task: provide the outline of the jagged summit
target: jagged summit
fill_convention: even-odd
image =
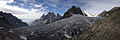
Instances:
[[[82,13],[81,9],[80,8],[73,5],[69,10],[68,8],[68,11],[64,13],[63,18],[68,18],[72,16],[72,14],[79,14],[85,16],[87,16],[87,14]]]
[[[56,15],[55,16],[54,12],[48,12],[48,14],[46,15],[43,14],[40,19],[35,20],[31,25],[43,24],[47,24],[53,22],[62,18],[62,16],[58,14]]]

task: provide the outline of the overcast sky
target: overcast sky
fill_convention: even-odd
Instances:
[[[44,14],[45,14],[50,11],[51,12],[58,13],[62,15],[63,15],[64,11],[65,12],[73,5],[80,7],[83,11],[85,11],[90,14],[93,15],[99,14],[101,12],[105,10],[109,10],[114,7],[119,6],[120,6],[120,0],[0,0],[0,11],[9,12],[21,19],[26,22],[29,22],[34,20],[40,18],[41,15]]]

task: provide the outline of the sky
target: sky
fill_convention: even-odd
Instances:
[[[86,12],[88,14],[92,15],[96,15],[105,10],[107,10],[107,11],[113,8],[113,7],[120,6],[120,0],[0,0],[0,11],[9,12],[7,13],[12,13],[12,14],[20,19],[22,19],[22,21],[29,23],[30,22],[41,17],[43,14],[47,14],[49,12],[54,12],[56,15],[58,13],[62,15],[70,8],[73,6],[71,5],[74,5],[81,8],[81,10]]]

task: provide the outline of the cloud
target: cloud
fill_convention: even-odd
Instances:
[[[11,3],[15,0],[0,0],[0,5],[3,5],[9,3]]]
[[[20,14],[21,14],[29,12],[31,12],[27,9],[21,8],[17,6],[5,5],[1,5],[0,8],[1,11],[12,12],[10,13],[17,14],[15,13]]]
[[[38,7],[42,7],[42,5],[38,5],[36,4],[33,6]]]

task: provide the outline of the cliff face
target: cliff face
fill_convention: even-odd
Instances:
[[[80,34],[79,37],[74,37],[73,40],[76,40],[74,39],[79,40],[120,40],[120,7],[116,7],[107,12],[105,13],[109,14],[109,16],[100,20],[101,21],[96,22],[92,28],[88,31],[84,32],[81,36]]]

